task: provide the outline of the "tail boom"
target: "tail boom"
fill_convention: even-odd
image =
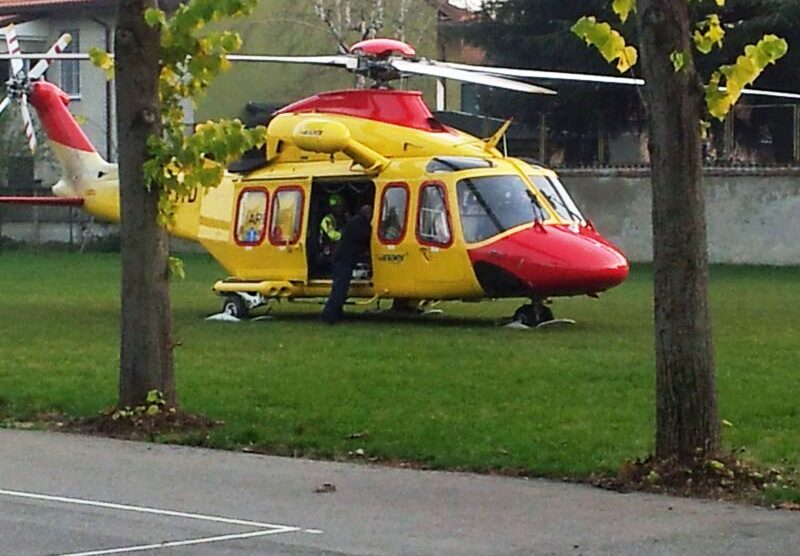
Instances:
[[[61,166],[63,175],[61,180],[53,189],[54,194],[60,197],[85,197],[86,192],[93,188],[95,182],[117,172],[116,165],[107,163],[98,153],[67,107],[69,103],[69,96],[56,86],[45,81],[36,81],[31,86],[30,102],[36,110],[45,133],[52,144],[53,151]]]

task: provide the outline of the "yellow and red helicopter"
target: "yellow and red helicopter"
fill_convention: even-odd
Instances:
[[[321,256],[320,224],[334,195],[351,213],[366,203],[374,207],[370,253],[356,269],[349,297],[364,300],[394,300],[398,307],[415,308],[429,301],[450,300],[474,301],[509,297],[531,299],[517,310],[513,319],[531,327],[554,320],[546,301],[557,296],[594,296],[625,281],[629,268],[625,256],[596,230],[575,204],[555,172],[536,162],[505,156],[497,147],[508,125],[487,139],[480,139],[439,123],[417,92],[390,89],[387,82],[412,74],[460,80],[529,93],[553,93],[517,77],[640,83],[622,78],[461,65],[417,59],[413,47],[391,39],[373,39],[355,43],[348,54],[329,56],[229,56],[232,61],[301,63],[343,67],[376,82],[374,88],[320,93],[280,109],[269,120],[267,145],[261,155],[234,166],[217,187],[201,190],[179,202],[171,234],[200,243],[230,275],[212,286],[224,298],[223,312],[239,319],[275,299],[293,300],[326,297],[331,289],[330,269]],[[60,54],[70,41],[66,34],[44,55],[21,55],[12,28],[5,29],[13,72],[1,110],[18,100],[32,150],[36,145],[28,103],[32,104],[64,173],[52,190],[55,197],[34,199],[38,203],[79,205],[96,217],[116,222],[120,218],[117,167],[101,158],[67,108],[68,95],[41,78],[53,58],[86,59],[86,54]],[[42,59],[25,73],[22,58]],[[5,197],[0,202],[27,202],[31,199]]]

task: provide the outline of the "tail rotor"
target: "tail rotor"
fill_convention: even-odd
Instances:
[[[20,55],[21,51],[15,28],[12,24],[3,29],[9,54],[11,55],[11,62],[12,76],[6,83],[8,95],[0,104],[0,115],[14,101],[18,102],[23,122],[25,133],[31,153],[36,153],[37,144],[32,117],[28,103],[32,82],[43,78],[54,56],[64,51],[72,40],[71,34],[63,34],[46,53],[47,57],[39,61],[30,71],[26,73],[24,64],[21,58],[13,55]]]

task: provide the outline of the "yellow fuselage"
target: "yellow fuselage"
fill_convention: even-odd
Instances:
[[[215,285],[216,292],[249,292],[271,297],[295,298],[325,296],[330,288],[330,280],[309,279],[307,258],[311,189],[313,184],[357,181],[372,184],[375,192],[373,230],[381,216],[381,201],[387,186],[403,185],[409,193],[402,239],[385,243],[373,232],[371,249],[372,277],[367,280],[355,280],[351,289],[353,297],[371,297],[433,299],[479,299],[487,296],[476,278],[467,248],[481,247],[480,242],[467,245],[457,204],[456,184],[458,180],[483,176],[513,175],[521,177],[547,213],[546,223],[565,223],[529,179],[530,174],[555,175],[551,171],[506,157],[482,140],[454,130],[431,132],[351,116],[312,114],[279,114],[269,125],[266,166],[244,176],[229,175],[218,185],[179,202],[171,234],[200,243],[227,271],[230,278]],[[378,170],[364,171],[365,163],[357,164],[351,155],[308,151],[298,148],[295,132],[301,125],[312,120],[316,122],[336,122],[346,127],[355,143],[381,155],[384,162]],[[451,241],[446,246],[432,245],[420,239],[420,188],[429,183],[440,184],[446,192]],[[278,190],[302,191],[299,237],[288,239],[272,237],[271,228],[282,217],[273,205]],[[119,218],[118,196],[115,181],[98,181],[86,194],[86,209],[111,221]],[[491,159],[491,167],[447,172],[430,172],[428,166],[433,158],[443,156]],[[258,192],[256,200],[264,199],[263,208],[243,206],[243,192]],[[488,243],[534,225],[528,223],[483,241]],[[264,237],[258,242],[247,241],[247,224]]]

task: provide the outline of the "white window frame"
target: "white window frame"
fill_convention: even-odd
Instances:
[[[59,83],[62,90],[73,100],[81,100],[81,81],[80,62],[77,60],[61,60],[59,64]],[[63,30],[61,34],[68,33],[72,36],[72,41],[66,50],[63,51],[66,53],[74,53],[80,51],[80,31],[77,29]],[[67,83],[68,79],[70,85],[76,85],[76,91],[71,90],[67,90]],[[72,72],[69,78],[64,77],[72,67]]]

